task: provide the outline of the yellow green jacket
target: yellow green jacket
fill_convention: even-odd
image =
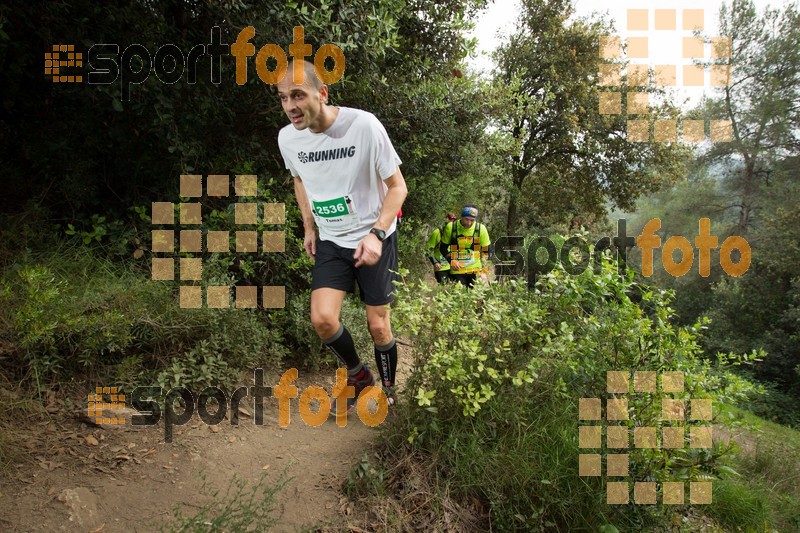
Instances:
[[[443,256],[440,250],[441,238],[441,232],[439,228],[434,229],[429,238],[427,245],[427,256],[434,265],[434,269],[437,271],[443,271],[450,270],[450,265],[448,259]],[[437,262],[440,266],[440,268],[436,269],[435,265]]]
[[[478,222],[474,223],[470,228],[464,228],[459,220],[445,224],[441,231],[441,250],[449,250],[450,268],[451,274],[468,274],[480,272],[488,272],[489,247],[491,243],[489,235],[485,225]],[[475,229],[479,227],[479,234],[475,235]],[[455,228],[455,239],[453,239],[453,228]]]

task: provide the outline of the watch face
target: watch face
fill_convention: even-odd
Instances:
[[[386,236],[386,233],[382,230],[378,230],[380,229],[373,228],[370,232],[376,235],[380,241],[384,240]]]

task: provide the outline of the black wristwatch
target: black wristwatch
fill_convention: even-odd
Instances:
[[[386,236],[386,232],[382,230],[376,228],[372,228],[369,233],[374,235],[382,242],[385,240]]]

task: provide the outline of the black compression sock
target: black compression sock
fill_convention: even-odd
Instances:
[[[387,387],[394,386],[397,364],[397,350],[396,339],[392,339],[388,344],[380,346],[375,345],[375,358],[377,367],[380,374],[383,385]]]
[[[345,327],[340,323],[340,327],[336,334],[327,339],[322,340],[346,366],[350,370],[358,371],[361,364],[351,335]]]

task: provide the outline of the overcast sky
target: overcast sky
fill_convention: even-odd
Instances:
[[[630,35],[647,36],[649,40],[649,60],[641,60],[653,64],[676,65],[691,64],[691,60],[682,58],[682,37],[692,35],[681,30],[681,9],[704,9],[705,36],[718,36],[718,12],[723,0],[574,0],[577,16],[588,16],[595,12],[605,13],[613,21],[616,29],[623,39],[629,35],[627,28],[627,9],[650,9],[650,28],[654,23],[654,9],[677,9],[677,31],[656,30],[631,32]],[[469,61],[472,67],[485,73],[490,73],[494,66],[489,55],[500,43],[502,35],[507,35],[514,31],[519,5],[518,0],[495,0],[478,18],[477,24],[471,35],[478,38],[479,55]],[[704,93],[713,89],[676,87],[673,91],[677,103],[688,98],[692,104],[700,99]],[[759,11],[769,4],[776,5],[774,1],[762,0],[754,0]]]

